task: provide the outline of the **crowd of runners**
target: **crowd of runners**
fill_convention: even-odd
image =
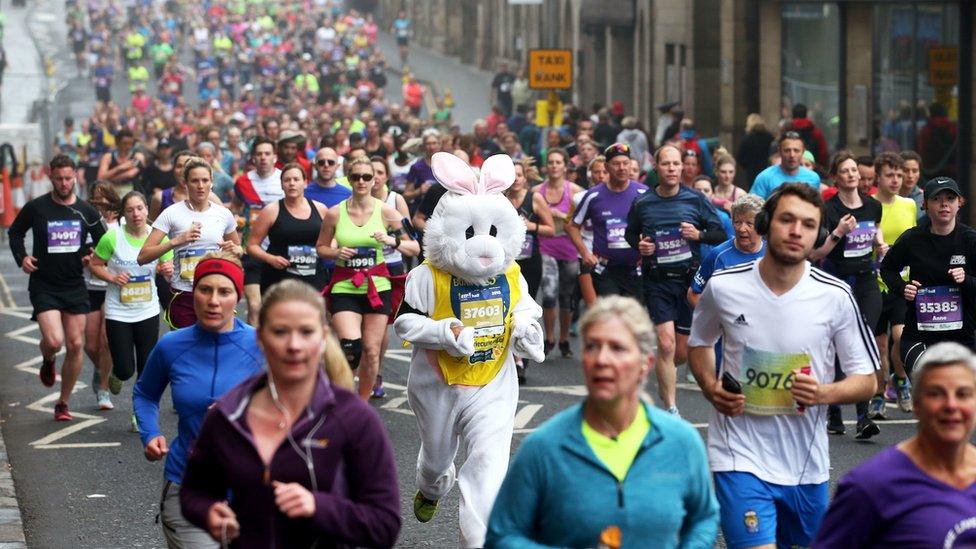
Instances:
[[[12,255],[29,280],[30,301],[41,332],[39,378],[49,388],[61,383],[53,419],[71,421],[72,391],[89,357],[97,407],[110,410],[131,379],[132,430],[140,434],[147,460],[166,460],[160,507],[162,530],[170,547],[393,546],[402,523],[391,437],[369,401],[384,398],[382,363],[397,315],[424,315],[412,304],[402,305],[404,280],[424,261],[423,232],[449,189],[435,178],[435,154],[448,152],[477,172],[492,155],[508,154],[515,179],[503,193],[526,227],[514,277],[541,307],[545,356],[576,360],[571,340],[577,338],[587,396],[524,439],[507,473],[480,487],[462,486],[461,540],[464,547],[712,547],[720,530],[727,547],[797,547],[965,546],[976,543],[976,448],[969,442],[976,422],[976,231],[957,220],[967,197],[951,177],[923,173],[915,151],[883,152],[865,159],[842,149],[827,157],[802,105],[770,131],[752,114],[749,131],[770,134],[758,165],[753,151],[710,146],[679,113],[649,133],[617,103],[588,112],[571,106],[563,128],[536,127],[521,76],[502,67],[493,82],[491,113],[466,132],[453,124],[444,97],[425,103],[426,91],[408,70],[410,21],[402,12],[388,28],[399,48],[402,83],[377,48],[379,21],[329,0],[270,2],[69,2],[69,37],[80,74],[91,78],[98,101],[92,115],[78,125],[67,119],[47,168],[52,190],[28,201],[8,231]],[[889,416],[915,414],[918,434],[851,471],[830,502],[828,434],[845,435],[844,405],[856,415],[855,439],[876,437]],[[681,399],[704,398],[714,407],[705,440],[680,416]],[[423,523],[432,519],[443,494],[425,493],[420,464],[413,514]],[[177,434],[160,430],[161,397],[169,387],[179,417]],[[530,353],[516,353],[512,364],[519,383],[532,383]],[[641,397],[652,369],[658,383],[656,405]],[[128,82],[127,103],[112,95],[116,77]],[[701,394],[676,391],[684,371]],[[386,99],[390,85],[402,85],[403,105]],[[465,436],[500,436],[465,427]]]

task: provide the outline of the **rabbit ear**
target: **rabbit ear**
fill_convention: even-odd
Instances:
[[[439,152],[432,156],[431,167],[436,178],[445,188],[456,193],[464,195],[472,195],[477,194],[477,180],[474,172],[467,164],[455,155],[444,152]]]
[[[498,154],[492,156],[485,160],[482,166],[480,178],[481,185],[485,194],[501,194],[515,182],[516,175],[512,158],[506,154]]]

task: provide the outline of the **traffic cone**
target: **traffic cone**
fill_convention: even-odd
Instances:
[[[16,215],[13,199],[12,192],[10,175],[8,170],[4,169],[2,172],[2,196],[0,200],[0,225],[4,228],[9,228],[12,224]]]

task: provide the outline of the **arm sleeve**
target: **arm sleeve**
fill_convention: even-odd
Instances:
[[[488,521],[486,547],[501,549],[541,549],[547,547],[532,541],[538,511],[542,504],[546,489],[546,481],[544,471],[544,459],[536,445],[531,440],[527,440],[518,451],[497,495]]]
[[[166,208],[161,211],[152,225],[152,229],[158,229],[166,235],[170,235],[172,227],[172,224],[170,219],[171,215],[169,212],[170,208]]]
[[[116,237],[117,233],[114,231],[106,233],[101,239],[99,239],[95,249],[95,255],[106,262],[112,257],[116,244]]]
[[[817,548],[840,547],[867,547],[875,537],[879,525],[883,524],[883,519],[877,511],[871,500],[865,493],[862,488],[843,479],[840,483],[820,526],[819,531],[810,546]]]
[[[376,412],[368,409],[349,436],[351,446],[344,453],[344,461],[350,484],[349,496],[321,491],[314,493],[316,508],[313,520],[316,528],[330,538],[340,539],[358,546],[381,547],[393,547],[401,524],[399,495],[395,461],[391,443],[384,427]]]
[[[575,225],[582,226],[587,218],[590,203],[594,194],[587,192],[580,201],[578,206],[575,207],[575,212],[572,218],[572,221]]]
[[[211,409],[202,422],[200,432],[190,451],[180,488],[180,502],[182,514],[188,521],[202,529],[207,530],[207,514],[212,505],[227,498],[227,484],[223,474],[223,467],[218,458],[212,451],[212,443],[220,435],[218,422],[226,421],[217,410]],[[223,436],[233,436],[224,432]]]
[[[833,340],[842,371],[848,375],[871,374],[880,369],[880,357],[872,330],[863,319],[853,295],[844,290],[839,290],[843,294],[837,300],[835,320],[836,324],[834,331]]]
[[[718,213],[715,208],[708,199],[702,197],[700,201],[699,210],[699,214],[701,219],[703,232],[701,239],[701,244],[715,245],[719,244],[727,240],[726,232]]]
[[[760,198],[767,199],[769,194],[766,188],[766,183],[764,178],[757,177],[749,191],[749,193],[759,196]]]
[[[34,201],[30,201],[21,210],[16,217],[8,230],[9,243],[12,254],[18,267],[21,267],[24,259],[28,255],[24,242],[27,230],[30,228],[33,217]]]
[[[702,261],[698,269],[691,282],[690,289],[696,294],[702,294],[706,284],[713,274],[717,255],[717,248],[712,248]]]
[[[713,486],[704,443],[696,431],[687,435],[688,453],[689,481],[685,495],[685,507],[687,514],[681,529],[679,547],[688,549],[714,546],[718,531],[719,517],[719,508]]]
[[[627,215],[627,223],[624,235],[625,239],[632,248],[637,249],[640,241],[640,237],[643,230],[639,211],[642,200],[638,199],[632,203]]]
[[[689,347],[712,347],[722,334],[722,329],[716,299],[713,293],[714,284],[707,284],[695,309],[694,313],[691,332],[688,343]]]
[[[169,381],[169,361],[164,355],[163,346],[157,344],[150,353],[143,372],[139,377],[133,389],[133,407],[137,420],[141,440],[144,447],[152,439],[162,434],[159,425],[159,404],[163,393]]]
[[[903,295],[905,283],[901,276],[901,272],[905,265],[905,253],[908,246],[906,239],[907,232],[901,235],[892,246],[891,245],[881,264],[880,274],[883,281],[892,295]]]
[[[223,233],[225,235],[236,232],[237,228],[237,224],[233,214],[228,210],[224,210],[222,212],[224,219],[225,223],[225,227]]]

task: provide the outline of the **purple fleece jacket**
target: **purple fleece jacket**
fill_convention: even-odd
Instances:
[[[317,539],[319,548],[344,546],[393,547],[400,528],[400,505],[394,457],[389,437],[377,413],[350,391],[331,386],[324,373],[320,372],[311,404],[292,429],[292,437],[303,450],[311,453],[318,490],[314,493],[316,506],[315,517],[307,519],[290,519],[280,512],[274,502],[272,481],[298,482],[311,491],[310,472],[304,460],[286,439],[275,452],[267,468],[261,459],[246,421],[246,409],[254,392],[266,385],[266,374],[262,373],[243,382],[221,398],[207,416],[189,458],[180,492],[183,515],[193,524],[205,529],[208,510],[213,503],[228,499],[241,527],[241,535],[232,546],[242,548],[279,548],[310,547]]]

